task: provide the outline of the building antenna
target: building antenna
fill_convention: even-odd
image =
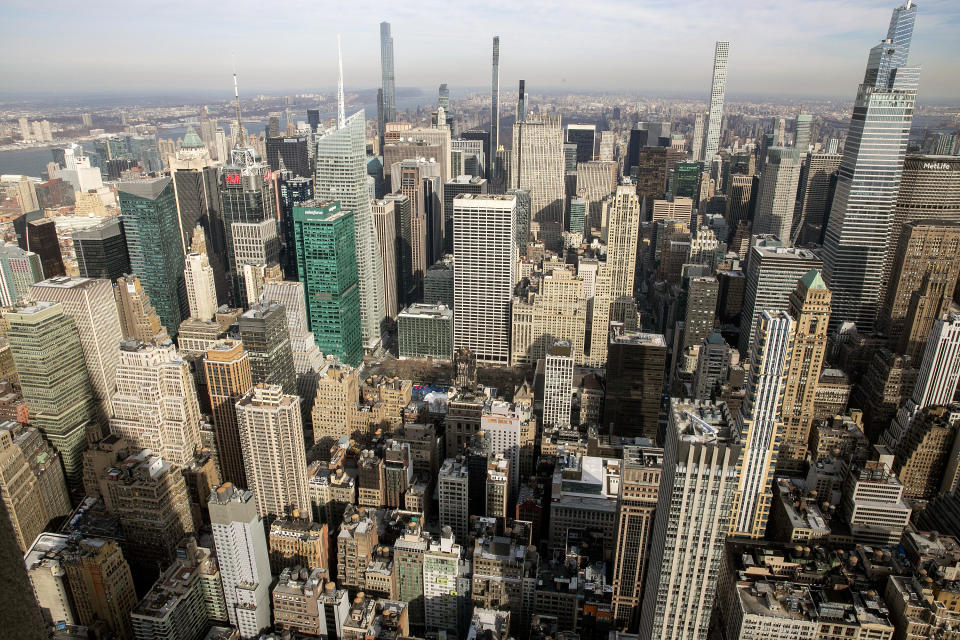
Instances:
[[[337,37],[338,49],[338,67],[339,71],[338,80],[338,129],[345,127],[345,106],[343,82],[341,37],[338,33]]]
[[[245,142],[243,139],[243,129],[242,125],[240,103],[238,89],[238,84],[235,61],[234,57],[233,64],[233,78],[235,94],[235,102],[237,125],[238,125],[237,129],[235,145],[239,147],[245,146]]]

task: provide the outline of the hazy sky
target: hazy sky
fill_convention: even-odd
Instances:
[[[501,36],[501,85],[512,90],[518,78],[526,78],[530,94],[541,88],[636,90],[655,95],[659,92],[708,92],[714,40],[731,40],[727,93],[791,94],[852,99],[863,72],[869,49],[885,35],[894,2],[870,0],[678,0],[450,0],[430,2],[419,0],[222,1],[2,0],[3,32],[0,45],[0,92],[166,92],[194,88],[231,94],[231,56],[235,54],[242,91],[324,91],[336,86],[336,33],[342,33],[345,81],[348,88],[379,87],[379,21],[392,22],[398,86],[434,87],[443,81],[455,87],[490,85],[491,36]],[[921,0],[909,63],[922,65],[920,100],[960,98],[960,2],[956,0]]]

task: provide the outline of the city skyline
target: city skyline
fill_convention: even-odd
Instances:
[[[563,46],[551,49],[563,24],[561,7],[525,3],[526,18],[516,9],[503,5],[465,21],[438,19],[424,8],[393,9],[379,14],[364,7],[343,8],[333,24],[343,37],[346,87],[372,88],[380,85],[379,20],[391,22],[398,88],[425,87],[448,81],[452,89],[487,85],[490,37],[498,34],[502,40],[501,84],[507,88],[526,77],[533,93],[544,89],[599,90],[656,87],[657,91],[707,93],[710,79],[709,53],[715,40],[731,40],[728,90],[730,94],[777,94],[807,96],[845,96],[865,63],[861,42],[871,42],[887,22],[888,6],[870,1],[849,7],[810,0],[786,8],[773,3],[752,6],[748,14],[710,3],[690,3],[690,7],[635,7],[615,0],[594,5],[576,21],[583,38],[563,38]],[[49,19],[25,3],[11,14],[11,34],[6,43],[8,65],[0,76],[0,84],[20,91],[98,92],[122,86],[129,91],[186,91],[219,87],[229,91],[229,75],[235,63],[245,91],[309,90],[335,87],[337,62],[332,38],[316,44],[309,9],[303,9],[296,20],[265,16],[253,23],[229,15],[249,15],[242,5],[236,13],[204,13],[204,6],[191,6],[189,12],[170,11],[170,6],[144,7],[137,14],[113,13],[114,26],[122,30],[148,20],[154,27],[137,42],[146,47],[157,37],[156,45],[167,51],[162,63],[145,64],[139,56],[109,57],[95,47],[75,47],[68,58],[43,53],[34,34],[37,21]],[[950,80],[960,74],[960,64],[949,53],[960,17],[960,7],[946,1],[923,2],[911,59],[923,68],[922,95],[929,99],[957,99],[960,89]],[[268,43],[282,40],[296,59],[310,62],[285,67],[236,47],[237,32]],[[107,1],[102,11],[75,15],[64,13],[49,26],[65,37],[97,28],[97,19],[114,4]],[[203,38],[193,37],[180,17],[189,13],[195,26],[209,21],[221,26]],[[427,25],[433,25],[431,39],[415,37]],[[310,35],[298,49],[297,34]],[[804,64],[795,64],[798,50],[805,56]],[[693,11],[700,17],[697,21],[684,20]],[[769,27],[778,24],[789,25],[789,31]],[[443,49],[444,57],[430,52]]]

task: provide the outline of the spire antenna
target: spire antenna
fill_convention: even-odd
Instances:
[[[243,131],[239,96],[238,89],[238,84],[235,61],[234,57],[233,66],[233,78],[235,94],[235,103],[237,125],[237,129],[235,145],[241,147],[245,146],[245,142],[243,139]]]
[[[343,128],[345,125],[345,104],[343,82],[342,53],[341,42],[341,37],[338,33],[337,37],[338,51],[338,68],[339,72],[338,79],[338,128]]]

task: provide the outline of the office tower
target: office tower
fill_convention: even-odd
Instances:
[[[488,179],[493,183],[498,185],[502,184],[503,166],[501,168],[497,153],[500,147],[499,137],[500,119],[500,100],[499,96],[500,76],[499,66],[500,50],[500,36],[493,36],[492,66],[490,130],[487,175]]]
[[[214,166],[204,141],[189,127],[179,149],[168,160],[173,184],[181,248],[184,255],[188,252],[197,226],[201,227],[210,247],[209,257],[216,277],[217,286],[226,294],[226,265],[224,258],[227,248],[224,233],[224,221],[221,215],[221,209],[218,167]],[[219,157],[221,164],[227,164],[229,159],[225,157]]]
[[[255,497],[259,514],[265,518],[291,515],[310,518],[311,510],[307,488],[306,459],[300,409],[300,397],[293,395],[285,395],[278,384],[256,384],[236,405],[238,427],[247,483]]]
[[[516,109],[515,118],[516,123],[525,121],[529,110],[528,99],[528,95],[525,90],[525,80],[521,79],[519,82],[518,97],[518,101]]]
[[[443,304],[425,304],[415,303],[405,308],[398,316],[398,351],[400,359],[415,358],[429,358],[450,361],[453,355],[454,312]]]
[[[120,346],[119,360],[116,369],[116,391],[112,398],[110,429],[112,433],[128,439],[136,449],[149,449],[164,459],[183,467],[188,466],[194,458],[194,453],[202,447],[200,434],[201,416],[194,383],[189,364],[181,358],[171,344],[151,345],[126,340]]]
[[[304,285],[309,325],[318,346],[323,353],[336,355],[349,364],[356,366],[361,363],[363,352],[361,313],[362,305],[362,294],[357,263],[355,216],[336,202],[325,203],[313,202],[294,208],[298,272]]]
[[[15,535],[9,519],[5,501],[0,500],[0,552],[3,574],[6,578],[8,592],[5,596],[6,602],[6,612],[3,618],[4,627],[12,636],[26,640],[41,640],[48,637],[46,626],[47,621],[41,613],[31,582],[24,565],[25,560],[22,549],[15,544]]]
[[[517,250],[520,256],[527,257],[528,246],[531,240],[530,229],[531,195],[529,190],[525,189],[508,189],[507,193],[516,197],[515,229],[514,236]]]
[[[429,629],[445,630],[455,634],[462,628],[467,606],[466,598],[462,594],[469,589],[468,565],[463,559],[462,547],[456,543],[453,532],[449,527],[441,528],[440,538],[430,541],[428,550],[424,553],[423,574],[425,609],[425,626]]]
[[[182,245],[174,192],[170,178],[157,178],[122,183],[119,189],[119,203],[124,216],[124,226],[131,266],[141,283],[167,332],[174,338],[180,324],[187,315],[184,274],[184,253]]]
[[[737,420],[744,449],[738,468],[739,482],[730,523],[731,535],[762,539],[765,533],[772,499],[772,480],[777,461],[777,450],[783,436],[782,404],[793,347],[795,324],[787,312],[765,310],[761,314],[751,353],[752,366],[747,386],[747,395]]]
[[[585,233],[587,220],[587,203],[583,198],[577,197],[569,199],[569,216],[566,230],[573,234],[578,234],[582,237]]]
[[[657,426],[666,360],[666,345],[663,335],[627,331],[621,334],[610,336],[607,358],[607,385],[603,420],[606,432],[626,437],[641,436],[657,441]]]
[[[454,458],[449,458],[444,461],[438,476],[439,518],[441,528],[450,527],[456,540],[466,542],[467,537],[470,512],[469,503],[469,470],[466,463]]]
[[[461,193],[486,194],[488,190],[488,181],[484,178],[466,175],[459,175],[446,183],[443,190],[444,204],[445,230],[444,239],[444,251],[449,254],[453,249],[453,202],[455,197]],[[436,301],[424,298],[427,303]]]
[[[671,186],[669,198],[674,199],[678,197],[682,197],[689,198],[693,201],[700,203],[700,185],[704,168],[704,163],[700,162],[680,162],[675,165],[671,179]]]
[[[457,261],[454,276],[455,319],[454,348],[469,347],[480,361],[505,364],[509,361],[510,309],[511,295],[515,281],[515,219],[517,198],[513,195],[487,195],[463,194],[454,199],[454,251]]]
[[[272,174],[264,163],[256,160],[254,149],[237,147],[233,150],[231,162],[222,168],[222,176],[220,184],[220,196],[222,204],[223,248],[212,247],[217,254],[226,255],[227,283],[230,294],[228,298],[233,306],[241,306],[238,302],[243,300],[243,282],[240,276],[242,269],[237,263],[235,254],[234,227],[236,223],[259,223],[269,220],[276,220],[278,212],[276,181],[278,174]]]
[[[130,264],[122,222],[120,216],[112,216],[97,225],[76,231],[72,235],[78,270],[80,277],[104,278],[114,282],[123,275],[130,272]]]
[[[30,286],[43,279],[43,275],[40,258],[36,253],[25,251],[14,245],[0,246],[0,304],[7,307],[15,305],[27,294]]]
[[[129,275],[117,279],[116,293],[122,333],[124,338],[133,339],[147,343],[154,342],[158,343],[169,339],[166,328],[162,326],[160,318],[150,303],[138,277]]]
[[[729,41],[717,41],[715,47],[713,71],[713,78],[711,87],[710,108],[708,117],[704,156],[703,160],[711,163],[719,149],[726,81],[728,54],[729,56]]]
[[[206,322],[211,320],[219,307],[217,297],[214,274],[203,239],[203,233],[202,228],[196,226],[190,252],[185,256],[185,285],[190,317]]]
[[[952,303],[952,294],[960,274],[960,225],[954,222],[921,219],[908,221],[902,228],[886,288],[886,299],[878,320],[879,327],[889,338],[891,347],[919,362],[933,322],[949,310]]]
[[[877,459],[857,463],[851,468],[843,482],[841,502],[837,511],[841,519],[849,528],[853,540],[859,545],[883,546],[898,545],[910,520],[911,508],[903,500],[904,488],[891,470],[894,459],[893,454],[883,454]]]
[[[728,186],[727,201],[725,216],[728,226],[735,229],[741,224],[747,224],[751,218],[751,203],[753,199],[754,175],[730,175],[730,182]]]
[[[882,299],[884,265],[889,248],[890,234],[916,97],[919,69],[905,67],[917,9],[909,2],[902,7],[895,9],[886,40],[871,50],[863,83],[859,86],[850,128],[839,170],[836,190],[824,240],[824,277],[834,296],[831,323],[836,326],[843,322],[855,322],[862,333],[873,329]]]
[[[508,506],[510,499],[510,464],[501,453],[490,457],[487,463],[487,470],[485,486],[485,504],[484,515],[489,518],[496,518],[500,520],[506,520],[508,513]],[[515,485],[518,480],[514,479]]]
[[[44,277],[49,278],[66,275],[55,224],[54,220],[47,218],[42,218],[26,222],[26,247],[22,243],[20,248],[34,252],[39,256]]]
[[[7,515],[14,529],[13,533],[22,553],[26,552],[34,539],[55,519],[70,514],[71,508],[59,455],[46,441],[36,428],[24,426],[16,422],[0,422],[0,498],[6,506]]]
[[[601,229],[602,224],[601,216],[603,200],[617,189],[618,164],[610,160],[600,160],[577,164],[576,195],[587,201],[589,212],[589,228]]]
[[[770,238],[761,238],[756,240],[750,250],[741,316],[739,343],[741,354],[746,354],[756,335],[757,323],[761,313],[765,310],[772,312],[789,308],[789,296],[800,279],[812,269],[822,269],[821,260],[809,250],[783,247],[777,240]]]
[[[315,133],[319,127],[320,121],[319,109],[307,109],[307,117],[308,125],[313,132]]]
[[[923,221],[929,224],[933,222],[960,223],[960,157],[951,157],[916,155],[908,155],[904,162],[902,175],[897,197],[887,255],[884,283],[889,284],[897,275],[894,270],[894,262],[906,223]]]
[[[794,146],[802,155],[808,153],[811,141],[812,114],[800,113],[795,120],[795,127]]]
[[[387,318],[396,319],[399,308],[398,303],[398,283],[397,256],[396,252],[397,238],[396,218],[394,201],[382,200],[374,200],[372,204],[372,211],[377,237],[377,244],[383,267],[383,282],[385,301],[385,311]]]
[[[544,266],[539,292],[521,291],[522,295],[514,297],[511,312],[511,360],[513,364],[532,364],[545,357],[553,341],[566,341],[570,348],[570,355],[575,363],[584,362],[585,335],[588,301],[584,293],[584,281],[569,268],[558,265],[556,269]]]
[[[694,207],[693,200],[688,197],[677,197],[672,200],[654,200],[651,213],[651,220],[655,222],[663,220],[674,220],[684,224],[688,229],[693,219],[693,211]]]
[[[622,185],[617,187],[613,201],[608,209],[607,236],[607,264],[611,275],[610,294],[614,300],[622,297],[632,299],[634,294],[634,279],[636,268],[637,245],[640,216],[640,203],[632,187],[628,185]]]
[[[409,231],[404,223],[401,227],[404,244],[409,244],[410,260],[410,275],[414,289],[413,295],[418,300],[422,294],[422,279],[427,267],[430,262],[428,258],[430,238],[427,216],[428,207],[425,186],[426,173],[430,171],[422,160],[405,160],[399,163],[394,164],[393,181],[399,192],[410,199],[411,206]]]
[[[783,443],[779,449],[777,471],[802,471],[806,456],[810,430],[813,423],[817,386],[825,361],[831,296],[818,271],[812,269],[800,279],[790,297],[790,314],[795,322],[793,347],[787,369],[782,406],[782,418],[784,425]]]
[[[794,216],[797,190],[800,174],[802,154],[795,148],[772,147],[767,150],[767,160],[762,170],[752,231],[753,234],[773,234],[787,246],[792,244]]]
[[[359,383],[357,370],[330,357],[325,368],[318,379],[313,409],[313,428],[314,444],[320,444],[320,452],[327,452],[342,436],[351,436],[349,424],[359,398]]]
[[[567,124],[567,142],[577,144],[577,163],[586,162],[594,160],[594,152],[596,133],[596,125],[588,124]]]
[[[212,413],[213,423],[220,469],[224,480],[240,486],[247,486],[247,482],[235,405],[242,398],[253,388],[249,356],[245,351],[241,342],[234,340],[222,340],[215,343],[208,349],[204,358],[204,370]]]
[[[501,453],[509,466],[509,494],[514,499],[518,491],[520,482],[519,465],[521,434],[526,426],[531,424],[532,416],[522,404],[516,404],[503,401],[493,401],[484,405],[481,411],[480,422],[480,430],[483,431],[489,459]]]
[[[261,296],[261,301],[278,303],[284,307],[294,360],[295,371],[298,377],[319,369],[323,366],[321,353],[316,344],[313,333],[309,331],[303,282],[273,281],[265,283]]]
[[[731,365],[733,360],[731,347],[725,342],[719,333],[711,333],[700,346],[697,362],[697,368],[694,374],[692,386],[694,398],[698,400],[709,400],[716,386],[727,382]]]
[[[9,313],[5,317],[10,326],[7,336],[19,376],[21,389],[29,411],[31,424],[41,430],[60,454],[63,462],[67,481],[72,491],[79,487],[83,451],[86,447],[86,428],[95,415],[94,400],[75,321],[66,313],[60,303],[43,302]]]
[[[279,185],[280,217],[281,240],[282,244],[280,260],[286,279],[293,280],[298,278],[298,274],[296,262],[296,245],[293,215],[294,207],[313,199],[314,194],[313,185],[313,177],[294,177],[289,172],[281,174],[282,178]]]
[[[679,150],[658,146],[640,148],[638,154],[636,177],[637,192],[638,198],[651,200],[656,199],[663,199],[667,193],[668,181],[670,173],[679,162],[683,162],[686,154]]]
[[[265,159],[272,171],[286,170],[299,177],[310,177],[312,173],[311,168],[308,137],[301,135],[280,135],[276,136],[270,135],[265,139],[266,151]]]
[[[713,332],[715,320],[719,287],[717,279],[712,276],[691,276],[683,279],[686,291],[686,307],[682,329],[683,333],[682,349],[693,346],[701,344]]]
[[[612,581],[612,615],[618,627],[635,630],[639,619],[639,610],[647,568],[655,510],[663,471],[664,449],[627,444],[624,448],[621,466],[621,484],[617,507],[616,545]],[[653,571],[659,571],[660,567],[654,567]]]
[[[530,231],[532,240],[543,243],[548,248],[559,248],[563,226],[565,190],[565,179],[563,145],[563,132],[560,116],[542,116],[536,118],[532,117],[514,125],[509,188],[529,190],[531,199],[530,218]]]
[[[930,406],[917,415],[897,448],[893,470],[904,487],[904,496],[910,499],[929,500],[940,494],[954,491],[957,483],[957,465],[951,456],[957,438],[958,416],[956,407]]]
[[[960,382],[960,314],[951,311],[935,321],[931,330],[913,390],[909,400],[897,411],[896,417],[880,439],[881,443],[893,449],[901,440],[919,411],[932,405],[947,405],[951,403]]]
[[[118,346],[123,337],[112,283],[104,279],[74,278],[61,277],[42,281],[30,287],[30,298],[39,302],[60,302],[65,314],[74,319],[94,397],[99,406],[99,418],[104,424],[110,413],[110,398],[115,388],[115,376],[119,354]]]
[[[640,612],[640,637],[646,639],[667,638],[706,640],[713,606],[717,595],[717,584],[724,556],[724,548],[737,480],[737,463],[741,449],[736,427],[725,404],[688,403],[672,399],[666,432],[661,476],[657,496],[648,566]]]
[[[366,567],[379,543],[378,520],[374,511],[348,504],[343,513],[343,519],[337,538],[337,583],[349,589],[363,589],[365,584]]]
[[[285,394],[296,394],[296,374],[293,361],[293,355],[285,311],[282,305],[271,302],[253,304],[239,319],[239,333],[244,349],[249,356],[251,375],[254,384],[262,383],[279,385]]]
[[[382,79],[378,118],[378,128],[379,136],[382,141],[386,129],[384,125],[396,121],[395,94],[395,74],[393,40],[391,33],[391,25],[387,22],[380,22],[380,47]]]
[[[275,219],[266,219],[258,222],[236,223],[232,225],[233,254],[236,271],[234,280],[238,287],[234,292],[237,307],[245,307],[254,303],[259,297],[265,275],[267,269],[278,265],[280,256],[280,242],[277,232],[277,225]]]
[[[570,422],[572,397],[573,359],[569,342],[556,342],[549,349],[545,359],[545,367],[543,411],[543,427],[554,427],[569,428]]]
[[[616,146],[616,136],[614,132],[610,131],[599,131],[598,155],[597,158],[600,161],[610,161],[614,160],[614,153]]]
[[[794,241],[802,243],[819,242],[823,232],[823,226],[827,220],[831,205],[834,185],[834,176],[839,167],[842,156],[838,154],[820,153],[810,153],[803,159],[799,183],[796,206],[798,213]]]
[[[361,111],[338,123],[338,128],[328,130],[317,140],[317,170],[314,189],[317,197],[325,201],[336,200],[345,211],[352,212],[355,243],[355,259],[357,266],[362,339],[364,348],[373,349],[380,341],[381,323],[385,315],[382,271],[384,267],[380,260],[370,200],[366,189],[365,116]],[[314,293],[307,278],[308,301]],[[355,352],[351,350],[348,354],[357,362]],[[317,330],[311,323],[311,329],[319,335]],[[324,353],[329,351],[318,343]]]
[[[268,549],[263,525],[258,512],[254,494],[226,483],[211,492],[209,506],[213,535],[230,625],[239,628],[241,638],[253,638],[270,625],[270,586],[272,579],[270,572]]]
[[[702,113],[696,113],[695,117],[694,126],[691,143],[691,153],[690,157],[693,162],[702,162],[704,159],[704,117]]]
[[[417,518],[412,518],[394,545],[394,560],[393,575],[397,585],[398,599],[408,604],[409,623],[422,632],[424,628],[425,605],[424,600],[424,574],[423,569],[425,552],[429,549],[430,537],[422,531],[422,526]]]

